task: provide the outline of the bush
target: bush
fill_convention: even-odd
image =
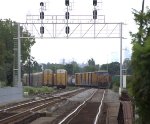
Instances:
[[[54,92],[54,89],[51,87],[45,87],[47,86],[39,87],[35,87],[25,86],[24,88],[24,92],[28,92],[29,95],[39,94],[40,93],[49,93]]]
[[[2,87],[6,87],[6,82],[2,81],[0,81],[0,89]]]
[[[28,92],[29,95],[36,93],[35,92],[34,88],[29,86],[25,86],[23,89],[24,92]]]

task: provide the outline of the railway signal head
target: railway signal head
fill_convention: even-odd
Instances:
[[[93,0],[93,6],[97,6],[97,0]]]
[[[97,10],[94,10],[93,13],[93,19],[97,19]]]
[[[65,19],[69,19],[69,12],[66,12],[65,15]]]
[[[40,6],[44,6],[44,3],[42,2],[40,2]]]
[[[65,0],[65,5],[68,6],[69,6],[69,0]]]
[[[43,34],[44,34],[44,27],[42,25],[40,28],[40,33]]]
[[[65,31],[67,35],[68,33],[69,35],[70,29],[70,28],[71,27],[67,26]]]
[[[44,19],[44,12],[40,12],[40,19]]]

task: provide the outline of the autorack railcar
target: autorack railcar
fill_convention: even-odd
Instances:
[[[31,82],[33,83],[31,83],[32,85],[33,86],[42,86],[43,80],[43,72],[39,72],[37,73],[33,73],[31,74],[32,80]]]
[[[111,81],[111,77],[107,71],[94,71],[96,72],[92,72],[76,73],[75,76],[75,81],[77,86],[84,86],[93,87],[104,88],[108,88],[110,85]]]
[[[81,86],[81,73],[75,73],[75,85],[77,86]]]
[[[99,84],[97,84],[99,88],[109,88],[111,82],[111,78],[110,74],[106,71],[98,71],[96,72],[97,78],[97,83]]]
[[[56,74],[56,84],[57,88],[66,88],[68,79],[67,75],[67,71],[64,69],[57,69]]]
[[[53,71],[50,69],[45,69],[43,72],[43,84],[46,86],[53,86]]]

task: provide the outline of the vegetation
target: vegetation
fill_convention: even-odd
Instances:
[[[133,76],[132,91],[135,101],[138,111],[139,115],[139,119],[141,124],[149,124],[150,122],[150,117],[149,119],[150,111],[150,9],[147,8],[147,10],[144,14],[144,9],[142,6],[142,11],[138,12],[139,11],[134,10],[133,14],[134,14],[136,24],[139,26],[138,31],[137,33],[133,34],[131,32],[133,48],[132,60]]]
[[[24,94],[28,93],[26,94],[31,95],[44,94],[56,92],[58,90],[60,90],[54,87],[49,87],[45,86],[39,87],[25,86],[23,88]],[[63,89],[69,91],[77,89],[77,87],[73,87],[69,86],[65,89]],[[62,89],[61,90],[62,92]]]
[[[6,83],[6,85],[12,86],[13,84],[13,71],[14,53],[14,41],[16,40],[12,39],[17,37],[17,23],[10,20],[0,20],[0,81]],[[24,63],[27,59],[29,55],[31,46],[35,43],[33,38],[33,40],[25,39],[23,39],[21,43],[22,53],[22,63]],[[26,30],[25,32],[21,26],[20,28],[22,32],[21,34],[24,36],[31,36]]]
[[[25,63],[23,64],[22,69],[22,74],[26,73],[30,73],[41,72],[42,70],[42,64],[41,66],[38,62],[34,61],[34,57],[32,57],[29,55]]]
[[[114,76],[116,75],[112,76],[112,80],[111,89],[116,92],[120,91],[119,90],[120,84],[120,76],[116,76],[118,75]]]
[[[131,60],[128,58],[126,58],[123,63],[123,69],[126,69],[126,74],[128,75],[132,75],[132,71]]]
[[[65,64],[58,64],[54,63],[56,64],[52,63],[42,64],[41,65],[39,64],[35,61],[34,60],[33,58],[30,58],[30,62],[28,59],[28,61],[24,66],[24,73],[29,73],[29,68],[31,71],[32,72],[39,72],[45,69],[52,69],[54,73],[57,69],[63,69],[67,70],[68,74],[70,75],[81,72],[89,72],[98,71],[99,69],[99,65],[97,65],[95,64],[95,60],[93,58],[89,59],[86,65],[87,66],[81,67],[77,62],[73,61],[70,63],[63,65]],[[29,67],[30,64],[30,69]]]
[[[101,65],[100,70],[108,70],[109,74],[113,75],[112,76],[112,83],[111,88],[116,92],[118,92],[120,85],[120,63],[118,62],[114,62],[110,63]],[[130,94],[131,92],[131,88],[130,87],[131,85],[131,77],[132,73],[131,60],[128,58],[126,58],[123,63],[123,69],[126,69],[125,74],[128,75],[127,78],[127,87],[130,88],[130,90]]]
[[[41,93],[50,93],[54,92],[54,88],[50,87],[43,86],[41,87],[36,87],[24,86],[24,87],[23,91],[28,93],[30,95],[35,95]]]
[[[108,72],[112,75],[119,75],[120,73],[120,63],[118,62],[113,62],[108,64],[104,64],[99,68],[102,70],[108,70]]]
[[[81,69],[77,63],[78,62],[73,61],[69,64],[64,65],[64,69],[66,69],[69,75],[73,75],[74,74],[81,71]]]
[[[83,68],[83,72],[89,72],[98,71],[99,69],[99,65],[96,65],[94,59],[92,58],[88,60],[88,65]]]

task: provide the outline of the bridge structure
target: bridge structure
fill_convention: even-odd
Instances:
[[[22,86],[21,79],[21,39],[27,38],[28,39],[79,39],[120,39],[120,89],[122,89],[123,74],[122,65],[122,40],[124,39],[123,34],[123,25],[125,25],[121,22],[117,23],[107,23],[105,20],[105,15],[98,15],[97,5],[102,2],[98,2],[97,0],[93,0],[93,14],[89,15],[71,15],[69,12],[70,2],[69,0],[65,0],[66,12],[62,15],[45,15],[45,3],[43,2],[40,3],[40,13],[36,15],[27,15],[26,18],[26,22],[21,23],[17,23],[18,29],[18,33],[14,39],[14,53],[15,57],[14,66],[14,85],[17,86]],[[24,30],[30,32],[31,36],[31,37],[24,36],[22,32]],[[23,27],[23,30],[20,29],[20,26]]]

